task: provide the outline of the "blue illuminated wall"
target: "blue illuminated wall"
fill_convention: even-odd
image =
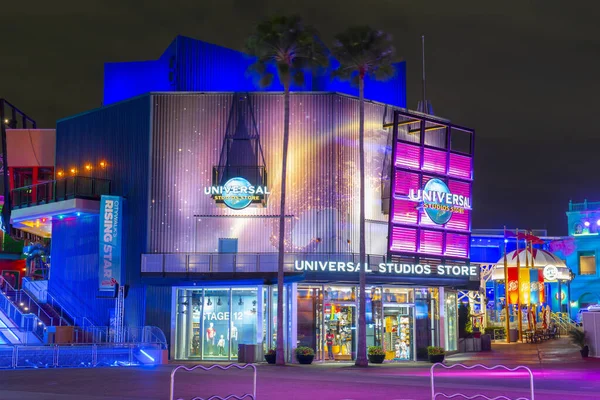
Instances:
[[[580,307],[586,307],[590,304],[600,304],[600,224],[600,202],[586,202],[580,203],[570,203],[566,213],[569,237],[567,238],[571,243],[558,253],[561,258],[566,259],[567,265],[575,275],[570,287],[571,317],[577,319]],[[582,274],[580,256],[595,256],[596,273],[588,273]]]
[[[125,321],[127,325],[138,326],[144,324],[145,302],[145,290],[140,281],[140,254],[146,251],[150,134],[150,96],[143,96],[110,106],[88,112],[58,121],[56,139],[56,170],[68,170],[73,167],[80,167],[88,163],[98,167],[100,161],[106,161],[106,169],[94,168],[90,175],[111,180],[112,194],[125,197],[123,241],[124,254],[122,259],[125,280],[130,286],[126,301]],[[54,222],[51,252],[52,260],[52,270],[49,282],[49,291],[69,306],[69,310],[76,316],[88,316],[95,324],[107,326],[109,309],[114,307],[114,300],[98,299],[98,236],[99,226],[98,217],[83,216],[67,221]]]
[[[104,106],[149,92],[173,91],[196,92],[210,91],[229,92],[268,91],[283,91],[281,84],[275,79],[270,87],[263,89],[258,87],[255,77],[249,75],[247,70],[254,60],[244,53],[179,35],[169,46],[158,60],[135,62],[106,63],[104,75]],[[365,83],[365,98],[401,107],[406,107],[406,74],[405,63],[396,63],[396,76],[384,82],[367,79]],[[338,64],[333,59],[329,70],[318,76],[313,76],[309,73],[305,74],[304,83],[301,87],[293,86],[291,91],[321,91],[338,92],[358,96],[358,90],[348,82],[330,78],[330,70]]]

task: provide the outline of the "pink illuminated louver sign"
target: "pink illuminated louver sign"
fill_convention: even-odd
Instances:
[[[407,168],[412,169],[420,169],[420,155],[421,150],[420,146],[403,143],[397,143],[396,154],[395,166]]]
[[[392,241],[391,250],[401,252],[408,252],[412,253],[416,252],[417,232],[416,228],[405,228],[396,226],[392,228]]]
[[[469,255],[471,218],[473,131],[446,123],[434,122],[446,128],[446,135],[430,134],[425,130],[411,138],[419,143],[408,142],[400,137],[398,129],[394,130],[395,150],[392,168],[393,177],[390,210],[389,255],[437,257],[451,259],[467,259]],[[407,121],[417,124],[435,123],[428,117],[397,110],[394,119],[405,127]],[[465,141],[465,134],[469,135],[469,141]]]
[[[424,149],[423,167],[423,171],[433,172],[440,174],[446,174],[446,170],[447,152],[428,148]]]
[[[472,157],[451,153],[450,155],[448,175],[468,179],[472,179]]]
[[[460,234],[448,232],[446,235],[446,245],[445,256],[465,258],[469,257],[469,236],[465,234]]]
[[[422,229],[420,232],[420,244],[419,251],[420,253],[438,255],[442,255],[443,237],[443,232],[439,231],[431,231]]]

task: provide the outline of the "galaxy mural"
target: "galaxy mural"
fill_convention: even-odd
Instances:
[[[277,244],[281,173],[283,98],[282,94],[156,94],[152,96],[153,109],[151,198],[149,205],[150,227],[150,250],[157,253],[178,252],[219,252],[219,239],[237,239],[236,252],[275,252]],[[358,100],[348,96],[327,93],[315,94],[296,93],[291,96],[290,145],[288,159],[288,181],[286,245],[287,252],[311,252],[338,253],[358,251],[358,164]],[[392,110],[384,105],[368,102],[365,107],[367,239],[367,251],[372,254],[386,254],[388,216],[385,212],[385,188],[389,186],[392,128],[384,128],[384,123],[391,121]],[[233,209],[216,201],[214,197],[205,193],[205,188],[235,178],[237,174],[252,185],[264,187],[268,193],[264,201],[257,201],[241,209]]]

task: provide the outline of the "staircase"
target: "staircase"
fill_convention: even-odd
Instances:
[[[0,288],[2,291],[2,295],[11,302],[20,310],[22,314],[34,314],[46,327],[51,326],[67,326],[71,325],[66,318],[62,317],[50,304],[37,302],[30,294],[23,290],[15,290],[10,284],[4,280],[0,280]]]
[[[569,315],[567,313],[563,313],[551,312],[551,321],[556,324],[559,329],[560,335],[565,335],[569,333],[572,329],[576,329],[577,325],[574,321],[570,319]]]

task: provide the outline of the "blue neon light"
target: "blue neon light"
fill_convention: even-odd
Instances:
[[[150,359],[153,362],[155,362],[155,359],[149,355],[149,354],[144,351],[145,350],[140,349],[140,352]]]

